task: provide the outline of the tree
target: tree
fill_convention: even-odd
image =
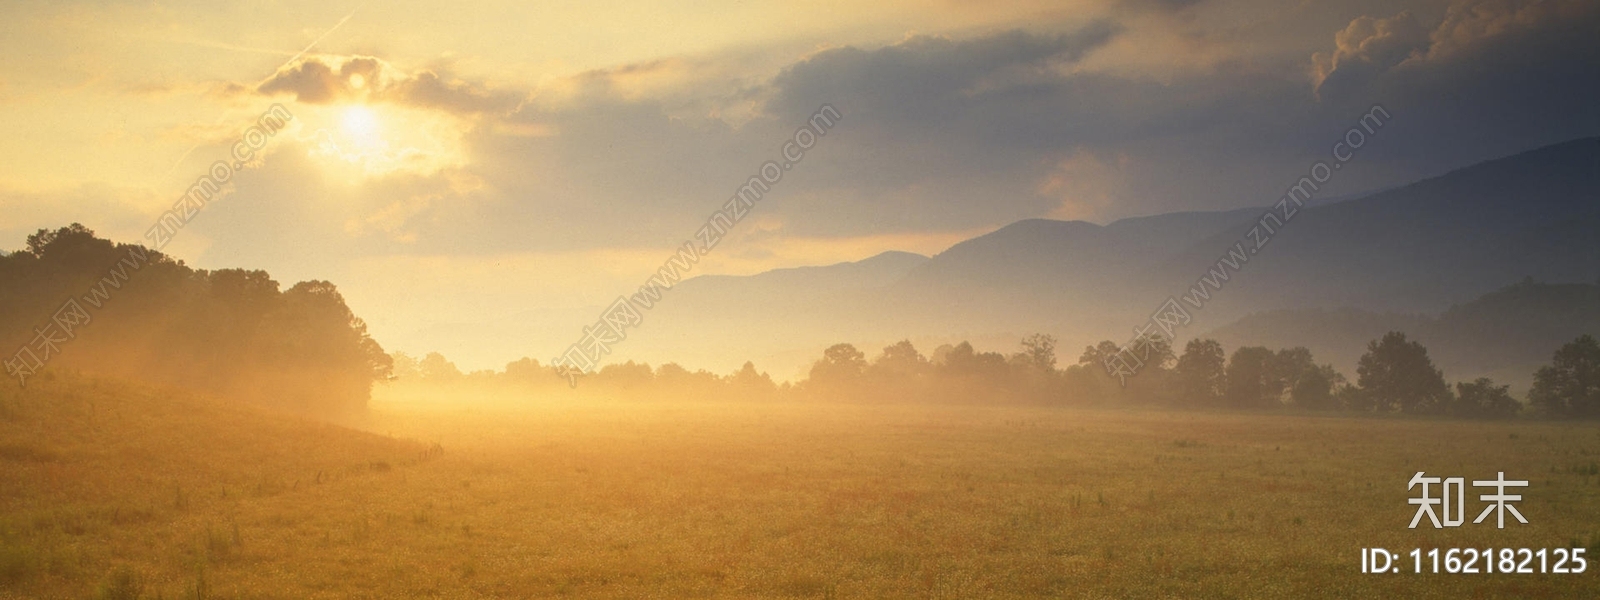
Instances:
[[[1339,404],[1338,392],[1347,385],[1345,377],[1339,373],[1329,364],[1323,364],[1303,373],[1295,380],[1290,389],[1290,402],[1296,406],[1312,410],[1327,410],[1337,408]]]
[[[1177,359],[1176,374],[1179,386],[1184,396],[1196,404],[1209,405],[1218,404],[1225,389],[1225,368],[1226,355],[1223,346],[1214,339],[1194,339],[1187,342],[1183,355]]]
[[[1148,334],[1131,340],[1127,350],[1139,365],[1139,374],[1148,371],[1164,371],[1172,368],[1177,359],[1169,340],[1158,335]]]
[[[1087,346],[1077,362],[1081,365],[1088,365],[1104,369],[1106,360],[1120,352],[1121,348],[1114,342],[1106,340],[1092,346]]]
[[[65,251],[69,248],[88,246],[112,247],[111,241],[98,239],[93,231],[79,223],[72,223],[71,225],[55,230],[41,229],[26,238],[26,251],[39,258],[55,258],[60,256],[59,252]]]
[[[881,354],[873,361],[868,370],[873,377],[882,381],[902,384],[920,377],[926,373],[930,365],[927,359],[920,354],[909,340],[903,340],[883,349]]]
[[[1301,379],[1308,376],[1317,370],[1317,366],[1309,349],[1301,347],[1279,349],[1273,356],[1270,367],[1282,395],[1275,400],[1286,401],[1294,388],[1299,383]]]
[[[595,374],[595,383],[622,389],[628,389],[646,386],[652,383],[654,379],[654,370],[646,363],[630,361],[608,364],[600,368]]]
[[[1556,351],[1551,364],[1538,370],[1529,396],[1530,403],[1543,414],[1559,417],[1593,418],[1600,415],[1600,345],[1593,336],[1584,334]]]
[[[1369,342],[1368,350],[1358,361],[1358,386],[1374,410],[1385,412],[1397,410],[1410,414],[1437,412],[1448,402],[1450,390],[1442,375],[1428,356],[1426,348],[1417,342],[1407,340],[1404,333],[1390,331],[1382,339]]]
[[[692,378],[693,374],[680,365],[674,362],[668,362],[657,367],[654,376],[655,380],[664,387],[675,385],[680,385],[688,381]]]
[[[413,381],[421,377],[422,373],[419,360],[404,352],[397,351],[392,354],[392,357],[394,366],[391,380],[400,380]]]
[[[1263,346],[1237,348],[1230,358],[1226,368],[1226,399],[1232,406],[1253,408],[1277,405],[1283,391],[1283,385],[1275,369],[1273,352]]]
[[[741,368],[726,379],[727,384],[740,394],[746,398],[763,399],[772,397],[777,392],[777,386],[766,372],[758,372],[752,361],[746,361]]]
[[[1514,416],[1521,410],[1522,405],[1512,397],[1509,391],[1509,385],[1496,386],[1490,378],[1478,378],[1472,383],[1456,383],[1456,395],[1447,412],[1453,415],[1468,417],[1507,418]]]
[[[1286,401],[1297,406],[1315,410],[1330,409],[1336,406],[1334,395],[1335,388],[1344,384],[1344,377],[1336,372],[1331,365],[1317,365],[1310,350],[1304,347],[1279,349],[1274,358],[1272,369],[1277,380],[1277,384],[1287,395]]]
[[[418,367],[424,380],[437,383],[451,382],[460,379],[463,375],[456,365],[438,352],[429,352],[420,362]]]
[[[1345,385],[1336,390],[1335,395],[1336,404],[1348,411],[1355,412],[1370,412],[1375,409],[1370,396],[1364,393],[1357,385]]]
[[[954,378],[997,383],[1003,381],[1008,373],[1008,364],[1004,356],[995,352],[977,352],[969,342],[964,341],[955,346],[944,358],[943,362],[938,366],[941,373]]]
[[[325,281],[302,282],[285,291],[263,271],[228,269],[209,271],[192,269],[151,249],[103,240],[79,223],[53,230],[42,229],[27,238],[28,250],[0,258],[0,339],[32,332],[39,317],[61,309],[62,298],[79,296],[94,313],[92,326],[74,334],[71,351],[61,353],[50,364],[113,377],[126,377],[159,384],[171,384],[280,407],[326,413],[363,409],[374,382],[387,380],[393,373],[394,359],[372,340],[363,321],[352,313],[334,285]]]
[[[1158,335],[1146,334],[1131,340],[1125,350],[1124,359],[1134,372],[1128,377],[1124,392],[1125,399],[1136,402],[1171,402],[1175,400],[1171,368],[1177,359],[1168,340]]]
[[[505,377],[510,380],[521,383],[532,383],[545,377],[548,373],[541,365],[538,360],[526,357],[507,363],[503,372]],[[397,359],[396,369],[398,374],[400,367]]]
[[[703,398],[722,391],[723,378],[705,369],[698,369],[692,372],[677,363],[668,362],[656,368],[654,376],[654,389],[658,392],[681,398]]]
[[[809,373],[809,380],[814,383],[829,386],[852,384],[860,379],[867,365],[864,353],[849,343],[840,343],[829,347],[825,350],[821,359],[814,363]]]
[[[1020,356],[1024,357],[1026,363],[1039,370],[1048,373],[1055,371],[1056,361],[1055,349],[1057,341],[1055,337],[1040,333],[1036,333],[1021,340],[1022,351]]]

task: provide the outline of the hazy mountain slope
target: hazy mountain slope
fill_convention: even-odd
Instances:
[[[1221,303],[1234,310],[1302,306],[1356,306],[1383,311],[1437,311],[1529,276],[1545,281],[1591,281],[1600,275],[1600,139],[1587,139],[1552,146],[1458,170],[1442,176],[1348,202],[1309,209],[1296,216],[1251,263]],[[1202,269],[1237,238],[1224,234],[1196,245],[1172,276]]]
[[[1046,314],[1040,309],[1094,315],[1152,288],[1144,277],[1171,256],[1211,236],[1253,218],[1257,209],[1231,211],[1178,213],[1121,220],[1105,226],[1078,221],[1025,220],[956,245],[928,260],[895,286],[899,294],[914,299],[933,316],[978,324],[995,312],[1025,316],[1030,320],[1057,321],[1060,317]]]
[[[1197,327],[1217,326],[1252,312],[1285,308],[1354,306],[1378,311],[1437,312],[1528,276],[1555,282],[1592,281],[1600,270],[1600,140],[1586,138],[1460,169],[1436,178],[1345,201],[1301,209],[1213,295],[1213,299],[1195,313]],[[1029,321],[1070,336],[1123,338],[1168,297],[1185,295],[1227,250],[1243,239],[1246,252],[1255,249],[1251,231],[1263,209],[1247,209],[1216,213],[1184,213],[1121,221],[1102,228],[1086,223],[1024,221],[953,247],[914,270],[898,288],[908,303],[921,306],[929,321],[948,322],[962,329],[1017,328]]]
[[[855,291],[885,287],[927,261],[928,257],[913,253],[890,251],[859,261],[823,266],[813,266],[779,269],[748,276],[708,275],[691,278],[674,287],[671,293],[677,303],[690,303],[700,301],[777,301],[817,294]]]

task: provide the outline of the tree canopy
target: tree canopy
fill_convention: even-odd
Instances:
[[[390,377],[393,359],[369,336],[364,322],[353,314],[332,282],[307,280],[285,290],[265,271],[236,269],[196,270],[144,246],[112,243],[78,223],[54,230],[42,229],[27,238],[27,249],[0,257],[0,351],[6,359],[26,348],[36,357],[49,349],[48,362],[40,358],[40,376],[54,369],[69,369],[199,389],[298,410],[347,411],[365,406],[372,383]],[[72,327],[63,326],[64,315],[71,318]]]

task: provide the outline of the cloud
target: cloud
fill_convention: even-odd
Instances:
[[[1047,216],[1053,218],[1067,220],[1100,220],[1106,210],[1128,203],[1121,195],[1128,187],[1127,174],[1131,169],[1132,158],[1124,151],[1110,155],[1099,155],[1087,149],[1080,149],[1057,161],[1054,167],[1038,184],[1036,190],[1042,196],[1059,198],[1059,206]]]
[[[785,69],[772,82],[778,92],[768,107],[779,118],[802,119],[823,102],[850,104],[853,114],[875,114],[906,124],[944,116],[968,102],[1029,84],[1029,75],[1049,77],[1054,67],[1075,62],[1109,42],[1121,29],[1113,23],[1102,21],[1070,33],[1042,35],[1015,30],[962,40],[931,36],[914,36],[896,44],[872,50],[849,47],[824,50]]]
[[[1390,18],[1358,17],[1336,35],[1333,52],[1313,54],[1313,85],[1319,95],[1357,94],[1385,78],[1426,78],[1429,71],[1452,70],[1471,64],[1473,69],[1488,63],[1529,63],[1554,40],[1568,50],[1593,51],[1595,26],[1600,25],[1600,4],[1587,0],[1544,0],[1527,3],[1502,0],[1461,0],[1449,6],[1441,23],[1429,30],[1410,11],[1403,11]]]
[[[1316,89],[1319,100],[1331,111],[1354,111],[1380,102],[1404,124],[1405,135],[1369,150],[1366,157],[1394,173],[1416,177],[1554,143],[1600,134],[1600,112],[1592,101],[1600,92],[1600,4],[1591,0],[1545,0],[1532,2],[1464,1],[1453,3],[1438,24],[1429,29],[1426,43],[1418,46],[1413,33],[1401,47],[1415,46],[1403,60],[1392,62],[1397,51],[1391,48],[1387,60],[1341,62]],[[1360,47],[1360,35],[1336,41],[1337,51]],[[1362,32],[1362,18],[1344,30]]]
[[[1325,84],[1339,85],[1342,80],[1366,80],[1426,50],[1430,43],[1428,32],[1408,10],[1389,18],[1376,18],[1365,16],[1355,19],[1344,29],[1335,35],[1335,49],[1329,54],[1318,53],[1313,56],[1314,70],[1314,86],[1320,95]]]
[[[1269,204],[1314,161],[1327,159],[1328,147],[1360,112],[1380,101],[1396,115],[1396,128],[1363,151],[1361,162],[1342,170],[1330,195],[1392,185],[1559,138],[1595,133],[1592,108],[1552,88],[1591,85],[1547,74],[1593,71],[1592,40],[1554,34],[1544,13],[1459,8],[1439,27],[1428,28],[1412,13],[1348,20],[1323,30],[1334,39],[1318,99],[1306,86],[1304,48],[1295,62],[1222,63],[1155,78],[1084,67],[1129,27],[1109,20],[1053,32],[1000,31],[965,37],[915,35],[887,45],[825,47],[761,77],[731,69],[714,57],[664,58],[551,80],[533,90],[487,94],[484,84],[460,82],[443,70],[407,73],[371,57],[308,58],[260,85],[262,93],[292,95],[304,102],[385,101],[479,112],[463,124],[461,159],[442,171],[369,180],[370,194],[356,194],[320,183],[312,164],[273,176],[272,193],[244,193],[269,204],[278,193],[340,209],[279,216],[320,220],[326,236],[354,239],[362,254],[396,251],[470,254],[610,248],[662,248],[682,243],[824,103],[845,116],[755,210],[784,225],[778,235],[802,240],[973,230],[1038,216],[1106,221],[1136,215]]]
[[[285,67],[253,88],[256,93],[267,95],[292,95],[296,101],[312,104],[324,104],[338,102],[391,102],[415,107],[436,109],[460,115],[481,114],[503,114],[516,108],[524,95],[512,92],[490,90],[483,86],[431,70],[407,73],[384,61],[370,56],[333,57],[312,56]]]
[[[1122,8],[1134,10],[1154,10],[1164,12],[1180,12],[1189,10],[1202,3],[1203,0],[1125,0],[1120,3]]]
[[[1459,2],[1449,7],[1445,19],[1432,33],[1428,59],[1436,59],[1458,53],[1469,52],[1475,47],[1504,39],[1538,34],[1542,31],[1567,28],[1574,24],[1593,24],[1600,13],[1600,5],[1588,0],[1545,0],[1532,2],[1500,0]]]

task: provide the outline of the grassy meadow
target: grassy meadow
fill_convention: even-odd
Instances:
[[[421,402],[380,389],[369,417],[347,429],[123,384],[63,377],[0,396],[0,598],[775,598],[1554,597],[1593,596],[1597,566],[1580,575],[1359,574],[1359,548],[1590,547],[1591,560],[1600,559],[1600,425],[1039,407],[687,402],[658,403],[534,398],[479,404]],[[1406,529],[1413,513],[1405,483],[1418,470],[1434,475],[1531,480],[1519,506],[1529,525],[1470,524],[1481,505],[1469,487],[1469,524],[1456,530]]]

